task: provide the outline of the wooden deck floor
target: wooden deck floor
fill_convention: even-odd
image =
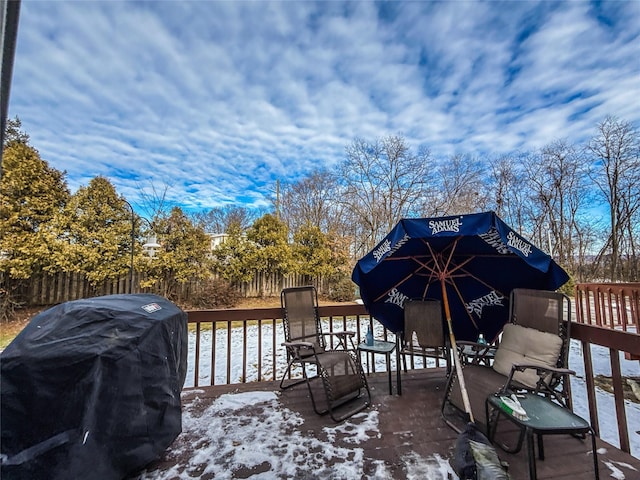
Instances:
[[[385,478],[399,479],[418,478],[408,474],[407,458],[430,458],[436,454],[445,459],[452,459],[457,433],[447,426],[440,416],[440,405],[444,383],[444,372],[440,369],[427,369],[404,374],[402,384],[403,396],[389,395],[387,377],[384,373],[371,374],[369,380],[374,404],[369,408],[376,411],[379,435],[373,435],[357,446],[362,449],[364,456],[360,478],[374,479],[380,478],[378,466],[384,461]],[[537,461],[538,479],[594,479],[590,440],[584,441],[568,435],[545,436],[545,461]],[[313,436],[327,442],[325,427],[336,426],[330,417],[314,414],[305,385],[300,386],[281,392],[279,400],[283,406],[304,418],[304,425],[299,428],[305,436]],[[598,439],[598,453],[600,478],[640,479],[640,460],[625,453]],[[279,391],[277,382],[262,382],[248,384],[207,387],[191,391],[185,390],[183,397],[184,408],[196,408],[202,411],[222,394],[255,391]],[[152,478],[184,478],[175,476],[176,470],[182,472],[179,463],[189,463],[182,448],[180,456],[171,455],[171,446],[162,459],[147,467],[147,472],[155,470],[157,474]],[[497,449],[500,459],[509,463],[509,474],[515,480],[529,478],[526,452],[524,448],[518,454],[509,454]],[[251,478],[253,472],[245,470],[230,473],[229,478]],[[189,438],[190,432],[184,432],[177,441],[198,444],[199,438]],[[338,434],[333,442],[340,444],[343,440]],[[167,476],[163,477],[161,471],[167,471]],[[270,478],[264,475],[259,478]]]

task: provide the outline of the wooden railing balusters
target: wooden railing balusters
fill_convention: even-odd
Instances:
[[[221,356],[226,353],[226,383],[247,382],[249,376],[257,381],[278,380],[286,365],[286,356],[280,347],[281,321],[281,308],[274,307],[257,309],[201,310],[188,312],[189,324],[195,323],[190,348],[195,349],[193,384],[186,387],[199,386],[201,360],[204,346],[202,342],[203,324],[211,325],[211,365],[209,385],[216,385],[216,367]],[[623,351],[628,358],[640,354],[640,335],[633,333],[631,327],[638,328],[638,304],[640,284],[615,286],[610,289],[600,284],[590,287],[580,283],[576,288],[576,309],[578,322],[574,322],[571,327],[571,338],[582,343],[589,417],[596,434],[599,429],[591,346],[596,345],[609,349],[617,420],[620,425],[619,431],[621,450],[629,452],[629,432],[624,405],[621,365],[618,355]],[[362,340],[367,324],[373,328],[375,322],[368,314],[365,307],[359,304],[321,305],[318,312],[328,324],[329,331],[348,329],[356,331],[357,341]],[[241,322],[242,353],[233,351],[233,322]],[[216,351],[218,327],[227,329],[226,352]],[[242,375],[240,379],[231,378],[233,356],[242,361]],[[250,325],[256,325],[257,332],[255,336],[258,345],[249,349]],[[377,336],[387,340],[393,335],[384,328]],[[255,375],[249,368],[253,366],[253,353],[257,354]],[[264,370],[270,358],[271,375],[265,375]],[[411,368],[420,368],[420,363],[411,358]],[[264,335],[263,329],[271,325],[271,336]],[[429,368],[423,363],[422,368]]]

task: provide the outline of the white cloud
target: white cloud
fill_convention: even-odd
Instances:
[[[344,158],[344,149],[356,136],[368,139],[402,133],[412,145],[428,145],[435,154],[499,155],[515,149],[535,150],[560,137],[582,143],[607,113],[632,122],[640,122],[636,99],[640,97],[639,3],[635,2],[606,2],[598,6],[582,2],[509,3],[508,8],[494,2],[409,2],[378,5],[370,2],[34,2],[26,0],[22,5],[9,115],[19,116],[33,144],[53,167],[67,171],[72,191],[96,175],[106,175],[132,203],[139,201],[139,189],[154,184],[172,184],[168,199],[188,209],[207,208],[249,196],[258,205],[267,206],[265,186],[300,177],[320,165],[331,166]]]

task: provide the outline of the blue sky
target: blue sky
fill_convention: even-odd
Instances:
[[[597,124],[610,114],[640,127],[640,1],[584,2],[324,2],[162,1],[152,2],[40,1],[22,0],[9,117],[19,116],[34,146],[53,167],[65,171],[72,192],[95,176],[106,176],[133,205],[139,208],[142,192],[167,188],[167,199],[189,211],[227,205],[268,206],[277,179],[291,183],[320,167],[330,167],[345,158],[345,148],[357,136],[371,141],[389,135],[402,134],[413,148],[428,146],[434,155],[468,154],[488,159],[517,150],[534,151],[559,138],[580,144],[593,135]]]

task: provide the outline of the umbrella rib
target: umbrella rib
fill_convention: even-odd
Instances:
[[[427,246],[431,254],[431,258],[433,259],[438,271],[439,278],[446,277],[452,277],[454,272],[461,269],[465,265],[474,259],[476,255],[472,255],[460,263],[454,264],[452,269],[448,270],[452,260],[458,242],[461,237],[457,237],[450,247],[448,257],[442,266],[438,259],[443,257],[434,252],[429,242],[422,240]]]
[[[438,278],[442,280],[444,273],[443,269],[442,269],[439,260],[438,262],[439,257],[433,250],[430,243],[425,241],[426,240],[422,239],[423,243],[425,243],[430,251],[431,257],[432,258],[437,269]],[[453,249],[452,252],[450,253],[453,253]]]
[[[430,278],[434,272],[432,270],[428,265],[424,264],[416,259],[412,257],[403,257],[403,259],[410,259],[414,260],[419,264],[419,268],[414,271],[410,273],[394,285],[382,293],[378,297],[374,299],[374,303],[378,301],[384,297],[392,290],[397,287],[401,285],[413,276],[415,275],[419,275],[420,270],[424,268],[430,271]]]
[[[434,258],[426,255],[421,256],[386,257],[383,261],[408,260],[413,260],[420,266],[415,270],[407,275],[393,286],[381,293],[378,297],[374,299],[374,303],[380,300],[384,297],[392,290],[398,287],[415,275],[421,275],[421,270],[427,270],[429,277],[429,281],[423,295],[423,299],[429,286],[438,275],[438,271],[433,267],[427,263],[423,262],[419,257],[429,258],[433,259],[437,267],[437,263]]]
[[[457,237],[453,243],[450,249],[449,256],[444,267],[443,274],[446,272],[449,267],[451,263],[452,258],[457,246],[458,240],[459,242],[460,237]]]
[[[462,268],[465,264],[472,260],[474,257],[472,256],[460,265],[456,265],[452,272],[461,268],[465,275],[453,275],[450,273],[448,273],[444,270],[440,270],[442,280],[452,285],[461,303],[466,307],[466,303],[461,293],[454,280],[455,276],[470,276],[475,279],[478,280],[475,276],[470,274],[466,270]],[[465,307],[465,310],[469,319],[475,328],[478,329],[478,326],[469,311]],[[455,249],[455,243],[447,260],[447,265],[450,264],[453,252]],[[429,244],[427,244],[432,253],[434,260],[435,260],[435,252],[433,252]],[[438,261],[435,261],[436,264],[439,267]],[[456,241],[457,244],[457,238]]]
[[[473,317],[466,307],[466,303],[460,291],[454,281],[451,279],[450,283],[451,283],[461,303],[465,306],[465,310],[469,319],[476,329],[479,329],[477,324],[473,318]]]
[[[507,295],[504,294],[504,293],[493,286],[484,281],[480,278],[464,269],[463,268],[463,272],[465,272],[465,275],[470,277],[472,278],[484,286],[490,289],[492,289],[496,291],[502,295],[506,297]]]
[[[436,258],[442,258],[442,255],[439,255],[434,252],[429,242],[428,242],[423,239],[421,239],[423,243],[427,245],[431,254],[431,256],[438,267],[438,273],[442,276],[446,275],[448,276],[452,276],[452,273],[460,269],[465,265],[471,261],[477,256],[473,255],[470,256],[461,263],[454,264],[452,269],[449,270],[453,256],[457,246],[457,244],[461,237],[456,237],[454,242],[448,246],[449,251],[448,257],[442,268]]]

